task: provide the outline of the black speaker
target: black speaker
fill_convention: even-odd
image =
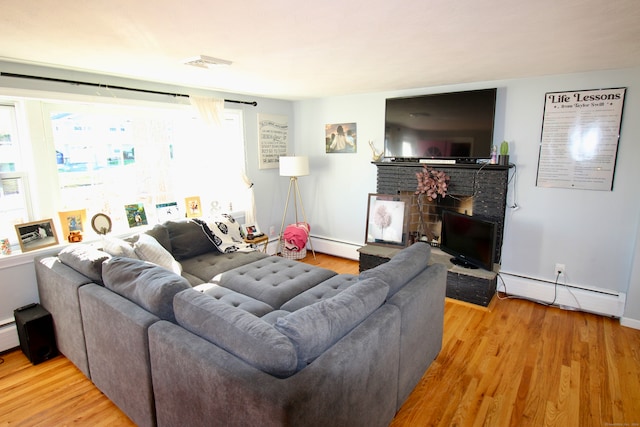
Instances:
[[[55,357],[58,353],[53,325],[53,320],[51,314],[39,304],[34,303],[14,310],[14,316],[18,332],[21,349],[26,356],[34,365]]]

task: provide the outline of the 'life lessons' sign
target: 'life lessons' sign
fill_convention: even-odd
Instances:
[[[626,88],[546,93],[536,186],[547,187],[600,190],[612,190],[624,101]]]

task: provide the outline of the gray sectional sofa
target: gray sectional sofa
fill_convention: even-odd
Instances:
[[[36,259],[36,273],[41,304],[52,314],[59,350],[139,426],[284,426],[387,426],[441,349],[447,268],[440,264],[429,264],[430,247],[420,242],[402,250],[387,263],[353,276],[255,251],[220,253],[205,226],[192,220],[169,221],[127,241],[103,241],[99,248],[86,244],[69,245],[57,255]]]

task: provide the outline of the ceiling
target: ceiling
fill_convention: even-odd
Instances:
[[[634,0],[548,0],[527,1],[505,0],[330,0],[307,2],[296,0],[246,0],[242,1],[162,0],[95,0],[80,2],[76,0],[0,0],[0,60],[48,66],[213,90],[292,100],[361,93],[389,91],[468,82],[506,79],[640,66],[640,1]],[[231,66],[206,69],[183,65],[185,59],[205,55],[232,61]]]

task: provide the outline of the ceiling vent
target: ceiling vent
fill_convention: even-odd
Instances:
[[[189,65],[201,68],[210,68],[224,66],[228,66],[232,64],[232,62],[227,60],[212,57],[203,55],[199,55],[199,56],[187,59],[184,63],[187,65]]]

